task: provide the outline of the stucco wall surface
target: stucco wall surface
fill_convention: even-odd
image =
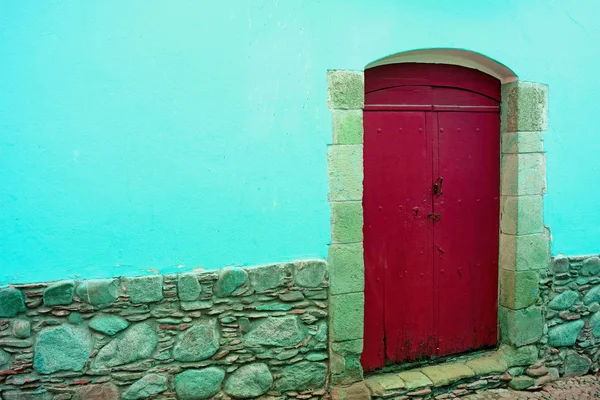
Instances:
[[[327,199],[327,146],[331,136],[331,116],[327,108],[326,69],[364,69],[366,65],[390,54],[420,48],[463,48],[480,52],[509,66],[523,80],[549,84],[549,128],[544,138],[547,161],[548,192],[544,199],[544,223],[552,228],[552,254],[582,255],[599,253],[600,209],[594,205],[599,194],[596,148],[596,93],[600,83],[597,72],[600,4],[592,0],[554,1],[395,1],[242,1],[158,3],[106,1],[101,3],[63,2],[25,3],[11,0],[0,3],[0,250],[0,283],[138,275],[147,272],[174,273],[202,266],[209,269],[234,264],[250,265],[312,257],[325,258],[330,240],[330,211]]]

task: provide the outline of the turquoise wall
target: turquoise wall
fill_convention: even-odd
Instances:
[[[594,0],[403,1],[377,0],[266,0],[149,2],[112,0],[99,2],[63,1],[28,2],[9,0],[0,3],[0,282],[35,281],[79,276],[86,278],[137,274],[151,270],[170,272],[195,267],[216,268],[231,264],[254,264],[326,256],[329,237],[329,209],[327,201],[326,147],[330,137],[330,114],[326,106],[326,69],[363,69],[366,64],[390,54],[415,48],[454,47],[479,51],[511,67],[522,79],[550,84],[550,128],[545,137],[548,160],[548,193],[545,199],[545,221],[553,233],[552,253],[574,254],[600,253],[600,207],[596,206],[600,192],[597,149],[599,144],[596,95],[599,90],[600,3]]]

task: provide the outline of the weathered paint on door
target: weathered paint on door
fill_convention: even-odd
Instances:
[[[365,72],[364,151],[365,332],[362,364],[366,371],[382,367],[386,364],[448,355],[495,345],[497,334],[497,278],[498,270],[500,146],[499,125],[500,82],[482,72],[458,66],[430,64],[398,64],[373,68]]]

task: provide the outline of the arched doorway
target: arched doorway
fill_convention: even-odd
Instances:
[[[364,138],[364,188],[365,326],[364,349],[361,362],[365,370],[377,369],[388,363],[398,363],[459,353],[494,346],[497,335],[499,214],[500,186],[500,115],[501,81],[483,72],[456,65],[411,63],[378,66],[365,71]]]

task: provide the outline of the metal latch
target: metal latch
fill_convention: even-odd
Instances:
[[[435,183],[433,185],[433,191],[434,195],[441,195],[443,192],[442,188],[443,178],[441,177],[439,177]]]
[[[439,221],[440,219],[440,214],[438,213],[430,213],[426,216],[433,221]]]

